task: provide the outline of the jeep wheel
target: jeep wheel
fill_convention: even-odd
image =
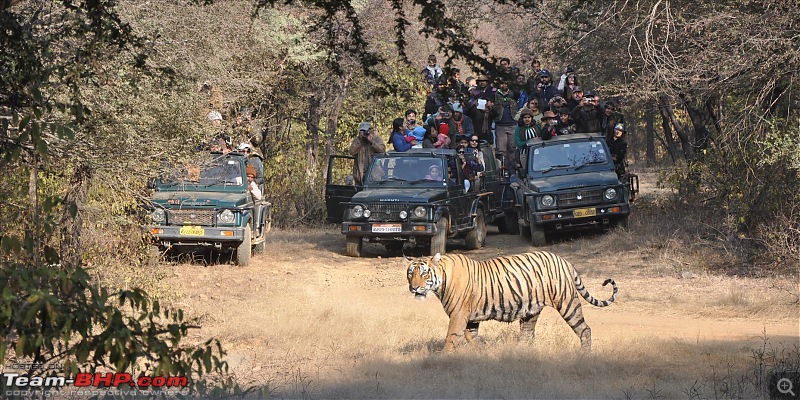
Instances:
[[[531,222],[530,228],[530,232],[531,244],[535,247],[537,247],[546,245],[546,237],[545,233],[544,228],[538,226],[532,223]]]
[[[516,235],[520,233],[520,228],[516,213],[512,211],[510,212],[508,211],[504,213],[503,218],[507,229],[507,233],[512,235]]]
[[[431,240],[430,247],[430,255],[433,256],[438,253],[442,255],[446,254],[447,226],[447,222],[446,217],[443,216],[436,224],[436,232]]]
[[[250,262],[252,253],[251,234],[251,226],[248,222],[244,230],[244,238],[238,247],[236,251],[236,261],[239,266],[248,266]]]
[[[517,224],[520,235],[528,239],[531,235],[532,229],[532,224],[529,226],[525,226],[519,223],[519,221],[518,220]]]
[[[508,233],[508,229],[505,218],[503,216],[499,216],[498,218],[497,216],[495,222],[498,228],[498,232],[502,234],[507,233]]]
[[[480,249],[483,245],[485,241],[486,235],[486,227],[483,210],[479,208],[476,215],[475,220],[475,227],[469,232],[467,234],[465,238],[466,247],[471,250]]]
[[[363,241],[363,237],[359,236],[346,236],[346,255],[352,257],[360,257],[362,248]]]
[[[266,253],[266,240],[264,239],[259,242],[260,243],[253,245],[253,249],[256,254],[262,255]]]

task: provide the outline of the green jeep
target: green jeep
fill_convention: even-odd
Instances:
[[[148,187],[155,191],[146,207],[149,212],[147,221],[142,230],[156,248],[162,252],[174,247],[188,248],[197,247],[208,247],[220,250],[235,251],[237,264],[244,266],[248,265],[253,251],[259,253],[264,251],[266,236],[271,226],[271,204],[264,200],[255,201],[248,190],[245,172],[247,157],[238,153],[221,154],[212,153],[205,156],[198,162],[148,181]]]
[[[519,232],[524,236],[529,236],[533,246],[544,246],[549,233],[589,228],[605,228],[617,225],[627,226],[631,209],[630,204],[638,191],[638,177],[630,173],[619,178],[604,138],[601,134],[578,133],[556,136],[549,140],[536,138],[528,141],[525,151],[521,154],[519,168],[510,185],[515,199],[511,213],[516,214]]]

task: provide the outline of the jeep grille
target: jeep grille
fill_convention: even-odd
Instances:
[[[596,204],[602,202],[602,198],[603,190],[589,190],[587,191],[581,191],[562,194],[558,194],[558,204],[562,207],[572,207]]]
[[[399,212],[408,209],[408,205],[404,203],[368,203],[367,208],[372,212],[367,221],[395,221],[400,220]]]
[[[178,210],[169,210],[168,215],[168,220],[171,225],[189,225],[210,226],[214,226],[215,214],[215,210],[184,209]]]

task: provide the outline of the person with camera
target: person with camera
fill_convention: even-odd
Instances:
[[[539,82],[536,87],[535,96],[539,98],[540,104],[540,111],[543,112],[549,108],[549,103],[552,98],[559,94],[558,88],[553,83],[551,73],[543,68],[539,74]]]
[[[558,86],[559,91],[561,96],[566,99],[570,98],[572,94],[576,87],[579,87],[578,80],[577,76],[573,67],[569,66],[565,68],[565,72],[562,74]]]
[[[571,96],[564,98],[567,99],[566,107],[570,112],[578,107],[580,107],[583,101],[584,94],[583,89],[579,86],[575,86],[572,90]]]
[[[370,122],[362,122],[359,126],[359,133],[350,145],[349,154],[355,157],[353,169],[353,175],[356,185],[361,186],[363,183],[364,175],[367,167],[375,154],[385,153],[386,147],[380,136],[374,135]]]
[[[556,128],[558,121],[556,114],[552,111],[548,110],[543,113],[542,121],[542,125],[541,129],[540,136],[542,140],[550,140],[553,136],[557,136],[558,132]]]
[[[603,116],[601,112],[598,108],[599,99],[596,94],[588,90],[582,98],[581,106],[577,107],[571,112],[570,116],[576,127],[576,132],[594,133],[602,131]]]

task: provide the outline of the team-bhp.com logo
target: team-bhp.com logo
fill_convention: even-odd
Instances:
[[[23,376],[17,373],[5,373],[1,375],[6,396],[28,395],[32,391],[40,391],[72,387],[80,389],[99,389],[103,388],[118,389],[132,388],[138,391],[156,389],[178,389],[187,387],[188,379],[184,376],[140,376],[136,377],[129,373],[77,373],[74,378],[67,378],[62,376],[32,377]]]

